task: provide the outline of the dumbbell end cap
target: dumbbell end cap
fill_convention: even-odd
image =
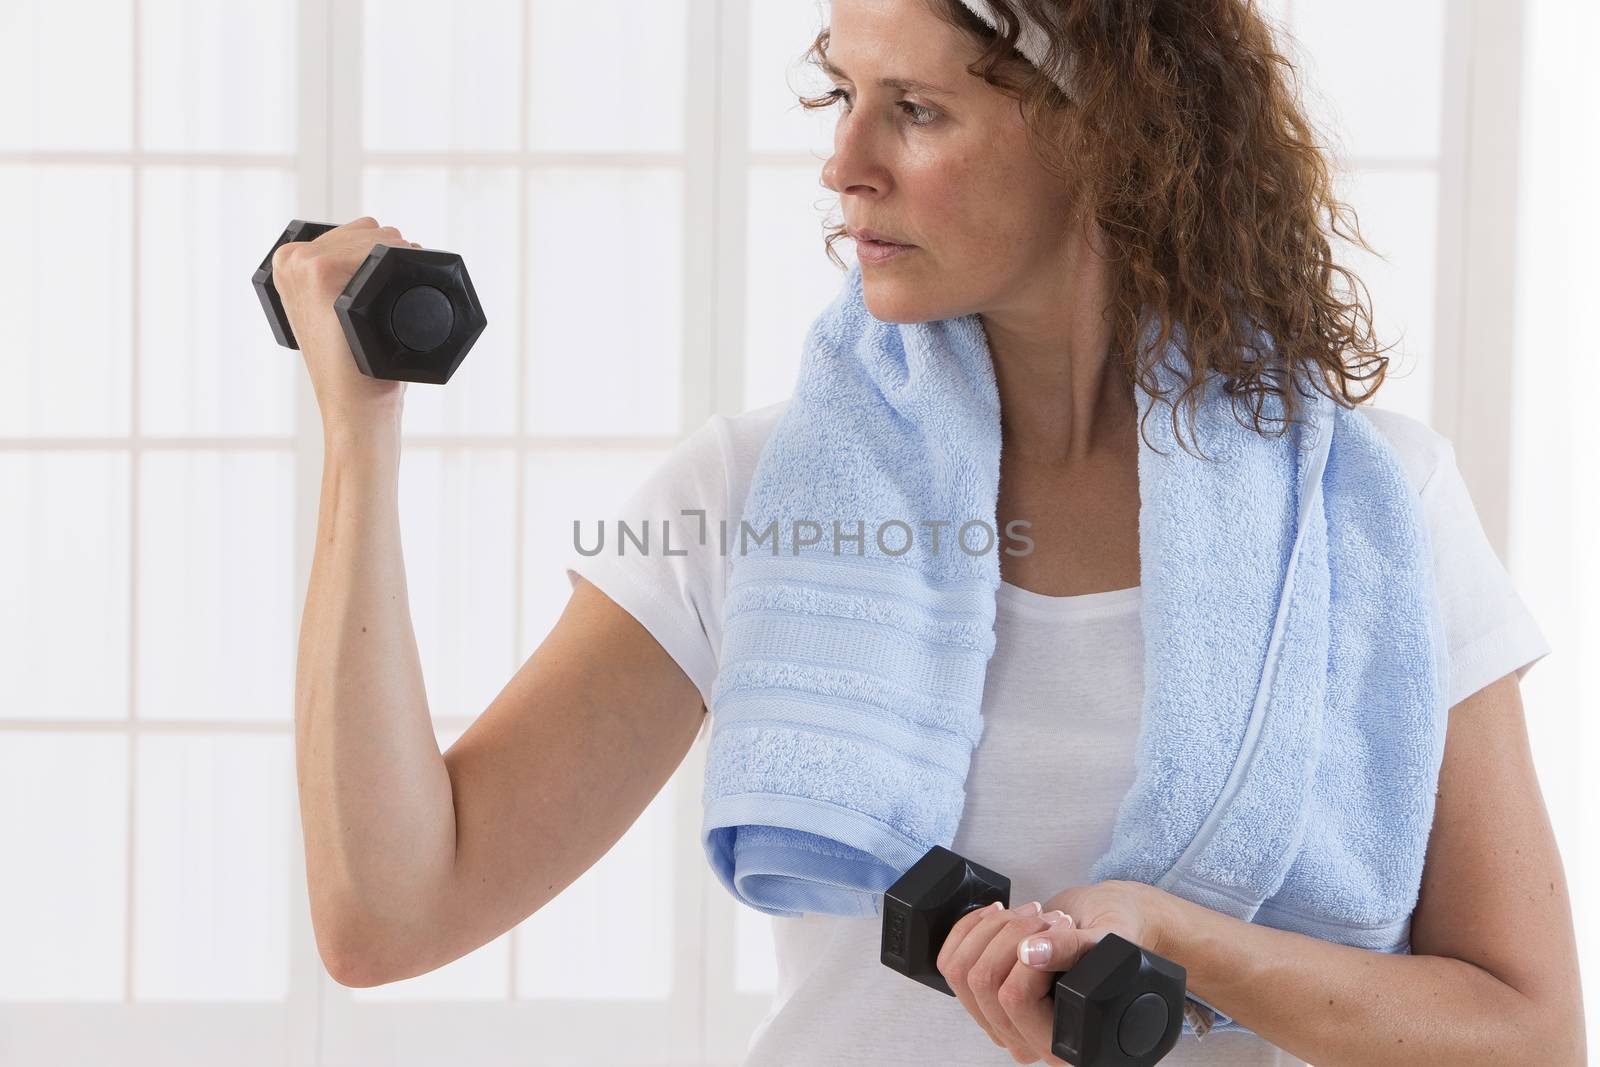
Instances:
[[[333,306],[362,372],[374,378],[430,384],[446,384],[488,323],[460,254],[382,244],[375,246]],[[396,305],[418,289],[433,289],[447,298],[450,305],[449,329],[445,339],[425,351],[408,347],[406,340],[438,341],[429,329],[411,330],[417,323],[402,313],[401,320],[410,325],[396,334]]]
[[[944,941],[957,921],[968,912],[997,901],[1009,906],[1010,880],[937,844],[884,892],[882,906],[883,922],[880,961],[887,966],[949,996],[955,995],[935,965]]]
[[[1053,991],[1053,1054],[1072,1063],[1139,1067],[1157,1062],[1176,1044],[1182,1025],[1182,1005],[1186,981],[1186,969],[1115,934],[1107,933],[1069,970],[1058,975]]]

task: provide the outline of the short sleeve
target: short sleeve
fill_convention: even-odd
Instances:
[[[1448,707],[1452,707],[1493,681],[1515,670],[1519,679],[1552,649],[1487,537],[1455,459],[1453,446],[1441,436],[1439,460],[1419,492],[1431,534],[1437,590],[1451,659]]]
[[[727,484],[722,439],[715,416],[672,448],[644,480],[623,498],[618,510],[604,519],[604,539],[600,539],[600,521],[584,521],[580,541],[585,550],[599,546],[598,554],[586,555],[575,544],[564,565],[570,585],[576,586],[577,574],[591,582],[643,625],[700,690],[705,707],[711,707],[711,688],[716,672],[716,619],[720,612],[718,524],[726,512]],[[632,537],[619,537],[618,519],[627,523]]]

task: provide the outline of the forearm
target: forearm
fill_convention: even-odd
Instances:
[[[316,544],[300,634],[296,683],[296,754],[308,884],[315,930],[325,959],[347,968],[380,953],[416,921],[454,864],[455,828],[451,783],[433,731],[409,609],[398,518],[399,418],[343,432],[330,430],[326,442]]]
[[[1158,890],[1164,911],[1159,954],[1186,967],[1188,990],[1278,1047],[1320,1067],[1438,1064],[1543,1062],[1549,1047],[1540,1037],[1533,1002],[1488,972],[1462,960],[1439,956],[1394,955],[1361,949],[1230,917]]]

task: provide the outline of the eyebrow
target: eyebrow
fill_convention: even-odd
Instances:
[[[927,93],[931,95],[948,96],[958,95],[955,92],[912,79],[902,78],[882,78],[877,81],[880,86],[906,91]],[[825,58],[821,65],[823,71],[832,76],[848,80],[848,75],[829,60]]]

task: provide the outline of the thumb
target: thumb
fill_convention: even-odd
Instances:
[[[1106,930],[1085,931],[1076,927],[1071,918],[1069,915],[1051,927],[1021,941],[1018,948],[1018,961],[1037,969],[1055,971],[1069,970],[1088,950],[1105,936]]]

